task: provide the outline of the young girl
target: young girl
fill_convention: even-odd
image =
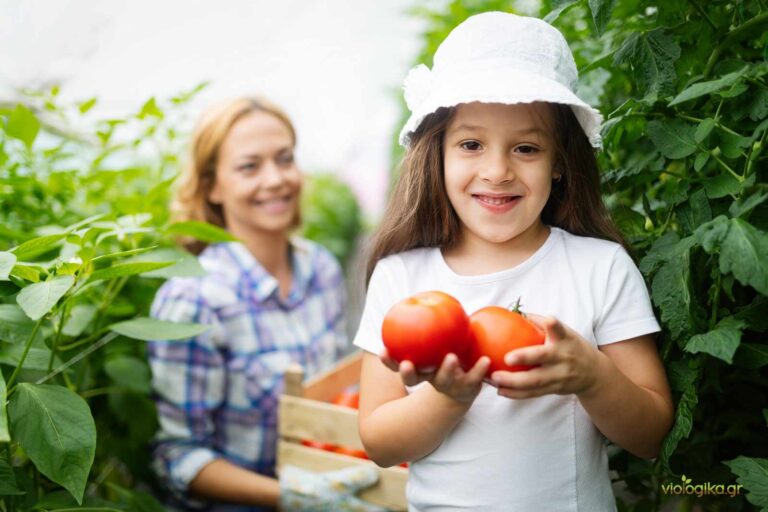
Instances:
[[[284,371],[291,362],[301,363],[309,375],[330,368],[347,346],[344,322],[345,294],[340,266],[329,252],[313,242],[290,235],[300,219],[299,200],[303,177],[294,159],[295,131],[287,116],[277,107],[259,98],[236,98],[206,111],[193,135],[191,161],[183,177],[176,203],[178,218],[211,222],[226,229],[241,241],[206,246],[192,240],[186,247],[198,254],[207,276],[169,279],[158,292],[151,311],[156,318],[210,324],[212,329],[198,337],[177,341],[158,340],[148,344],[160,424],[154,464],[162,481],[173,494],[179,507],[221,511],[274,509],[280,502],[285,510],[305,510],[321,505],[332,508],[357,502],[353,491],[373,483],[376,474],[334,474],[331,479],[315,474],[293,470],[281,472],[281,482],[275,478],[277,406]]]
[[[421,65],[406,78],[405,95],[412,114],[400,137],[407,150],[402,173],[372,248],[366,304],[355,344],[366,350],[361,379],[360,433],[369,456],[383,467],[410,461],[408,498],[411,510],[554,511],[615,511],[604,438],[641,457],[655,457],[673,419],[673,404],[652,333],[659,331],[641,275],[623,247],[620,234],[608,218],[600,196],[598,171],[593,147],[599,147],[600,115],[572,93],[578,74],[563,35],[543,21],[493,11],[472,17],[455,28],[437,50],[432,71]],[[540,366],[525,372],[496,371],[485,381],[489,360],[483,357],[466,373],[451,353],[433,373],[418,373],[410,362],[395,363],[385,352],[381,338],[382,318],[393,304],[414,293],[435,289],[454,295],[469,314],[487,305],[509,306],[521,297],[524,311],[547,333],[545,345],[508,352],[505,362]]]

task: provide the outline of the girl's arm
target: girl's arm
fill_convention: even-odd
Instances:
[[[648,458],[656,457],[673,421],[674,409],[666,376],[652,336],[647,335],[602,346],[597,350],[574,331],[553,318],[544,319],[528,316],[546,330],[547,340],[544,345],[519,349],[509,353],[505,358],[508,364],[542,365],[527,372],[495,372],[491,378],[499,387],[499,395],[517,399],[529,398],[551,393],[576,395],[598,429],[611,441],[638,456]]]
[[[411,364],[407,362],[400,364],[400,375],[382,361],[391,362],[384,354],[383,359],[365,352],[362,365],[360,391],[359,424],[360,435],[368,456],[380,466],[387,467],[407,461],[421,458],[435,450],[468,410],[480,390],[489,362],[487,358],[483,358],[467,373],[462,370],[455,355],[448,354],[437,372],[429,377],[430,384],[424,384],[409,395],[403,384],[413,385],[419,380]]]
[[[193,496],[209,500],[239,503],[258,506],[277,507],[280,494],[280,486],[278,480],[256,473],[233,464],[223,459],[216,459],[203,467],[189,485],[189,490]]]

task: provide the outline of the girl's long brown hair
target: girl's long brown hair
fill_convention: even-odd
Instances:
[[[460,221],[447,196],[444,183],[443,140],[446,128],[455,112],[455,108],[442,108],[425,118],[411,137],[411,145],[402,163],[401,172],[393,191],[382,221],[374,236],[366,267],[366,281],[370,277],[377,262],[389,255],[421,247],[449,248],[458,242],[460,235]],[[544,224],[558,227],[577,235],[594,237],[614,241],[627,246],[619,230],[610,218],[601,196],[599,171],[595,152],[570,107],[562,104],[549,104],[552,113],[555,154],[553,166],[563,177],[553,184],[550,196],[541,214]]]

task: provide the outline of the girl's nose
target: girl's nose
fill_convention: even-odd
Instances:
[[[507,154],[497,154],[489,155],[488,159],[484,162],[482,167],[478,175],[484,181],[490,183],[505,183],[514,179],[514,173]]]

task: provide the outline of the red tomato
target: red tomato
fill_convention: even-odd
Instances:
[[[525,371],[535,367],[528,365],[507,365],[504,361],[504,357],[509,351],[528,346],[544,344],[545,336],[543,331],[517,311],[511,311],[501,307],[491,306],[480,309],[470,316],[470,327],[473,337],[473,354],[470,360],[472,365],[483,355],[488,356],[491,361],[487,376],[497,370],[516,371]]]
[[[332,401],[333,404],[349,407],[355,409],[359,409],[359,392],[356,386],[351,386],[334,397]]]
[[[337,447],[334,445],[329,443],[325,443],[317,441],[307,440],[301,440],[301,444],[308,447],[313,448],[319,449],[332,452],[336,450]]]
[[[382,327],[382,336],[384,344],[392,358],[398,362],[408,360],[412,362],[417,369],[437,368],[448,353],[454,353],[462,360],[470,355],[471,341],[468,318],[460,302],[448,294],[437,291],[430,291],[416,294],[394,305],[385,316]]]
[[[365,451],[364,450],[356,449],[340,446],[335,448],[334,452],[341,454],[355,457],[365,459],[369,459]]]

